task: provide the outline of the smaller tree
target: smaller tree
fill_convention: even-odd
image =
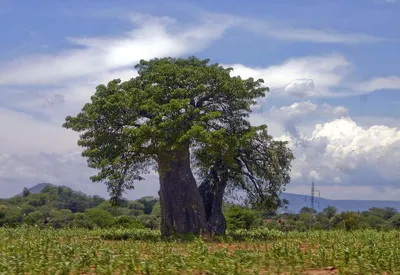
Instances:
[[[138,216],[144,214],[144,212],[145,206],[141,203],[137,201],[132,201],[128,203],[128,208],[131,209],[133,217],[134,216]]]
[[[23,190],[23,194],[22,192],[23,197],[27,197],[31,194],[30,193],[29,189],[25,187]]]
[[[0,205],[0,220],[4,218],[6,214],[7,208],[8,207],[4,205]]]
[[[74,217],[72,211],[68,209],[64,209],[58,210],[52,209],[50,212],[50,217],[49,215],[48,223],[51,227],[58,228],[68,228],[72,226],[73,225]]]
[[[389,220],[390,219],[398,213],[398,212],[395,208],[391,207],[385,207],[384,210],[384,217],[382,217],[386,220]]]
[[[299,212],[299,214],[316,214],[317,212],[316,210],[309,207],[303,207]]]
[[[19,225],[22,223],[23,217],[21,211],[17,206],[9,205],[7,206],[1,206],[2,209],[0,209],[1,215],[3,216],[0,220],[0,226],[7,226],[14,227]]]
[[[35,211],[30,213],[24,217],[24,223],[28,224],[29,225],[39,225],[43,224],[44,220],[44,214],[38,211]]]
[[[228,208],[225,214],[227,222],[227,225],[228,229],[232,230],[241,229],[245,229],[249,230],[250,229],[255,225],[257,218],[257,216],[255,212],[250,209],[243,207],[235,205]]]
[[[108,201],[105,201],[96,207],[97,209],[101,209],[106,211],[108,212],[115,217],[126,215],[128,216],[134,212],[130,209],[126,207],[121,207],[118,205],[112,205],[112,203]]]
[[[370,228],[375,229],[382,229],[384,226],[385,221],[383,218],[383,217],[375,215],[368,215],[367,217],[363,217],[363,220],[367,223]]]
[[[146,228],[153,229],[158,229],[160,228],[161,220],[161,216],[149,215],[141,215],[137,217],[138,221],[143,224]]]
[[[94,227],[95,226],[93,221],[89,218],[87,214],[83,213],[76,213],[74,214],[73,215],[73,219],[72,226],[76,228],[80,228],[93,229]]]
[[[158,199],[151,196],[145,196],[147,197],[143,197],[137,200],[137,202],[142,204],[143,206],[144,204],[144,213],[147,214],[151,214],[152,210],[154,205],[160,201]]]
[[[48,204],[49,199],[48,194],[42,193],[38,193],[40,194],[31,194],[28,199],[28,204],[34,207],[40,207],[45,205]]]
[[[92,198],[91,203],[91,207],[95,207],[99,205],[105,201],[105,199],[97,195],[94,195]]]
[[[145,227],[141,222],[129,216],[124,215],[116,218],[114,224],[112,225],[118,227],[123,228],[129,228],[144,229]]]
[[[344,229],[348,231],[353,230],[360,229],[364,227],[364,225],[361,218],[361,215],[355,212],[343,212],[338,215],[335,216],[332,221],[332,225],[335,229],[336,228]]]
[[[390,218],[390,221],[389,219],[391,226],[395,229],[400,229],[400,213],[399,213],[397,214],[396,214]]]
[[[338,212],[336,207],[332,206],[330,206],[326,207],[326,208],[322,210],[322,214],[323,212],[327,217],[328,219],[332,219],[337,213]]]
[[[332,217],[332,215],[328,213],[321,212],[316,215],[316,220],[318,224],[318,229],[323,229],[325,230],[330,229],[330,221],[333,216],[334,218],[334,214]],[[316,228],[316,226],[314,223],[313,228]]]
[[[104,228],[110,227],[114,222],[114,217],[107,211],[101,209],[97,209],[96,208],[92,209],[88,209],[84,212],[87,218],[91,223],[96,225],[97,227]]]

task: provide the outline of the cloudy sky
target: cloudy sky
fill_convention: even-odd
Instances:
[[[89,99],[98,84],[104,84],[115,78],[126,80],[137,75],[133,67],[139,60],[165,56],[184,57],[195,55],[234,68],[233,74],[249,77],[263,78],[271,91],[250,116],[254,124],[267,124],[272,135],[278,139],[288,140],[297,160],[293,163],[292,180],[286,191],[308,195],[311,182],[315,182],[323,197],[335,199],[383,199],[398,200],[400,196],[400,40],[400,0],[306,0],[256,1],[251,4],[245,0],[227,1],[112,1],[79,0],[59,1],[48,0],[28,1],[0,0],[0,197],[7,197],[39,182],[48,182],[67,185],[86,193],[106,196],[106,189],[101,183],[91,183],[88,178],[95,172],[88,168],[77,144],[77,134],[61,127],[66,115],[75,115]],[[154,174],[127,194],[131,198],[157,194],[158,179]]]

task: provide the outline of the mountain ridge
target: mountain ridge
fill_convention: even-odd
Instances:
[[[28,189],[30,193],[32,193],[36,194],[41,192],[45,187],[50,186],[57,186],[55,185],[50,183],[42,182],[44,183],[39,183],[33,186],[28,188],[29,187],[24,187]],[[20,193],[14,196],[22,196],[23,194],[23,192]]]
[[[400,201],[386,200],[379,200],[345,199],[340,199],[338,200],[315,197],[314,200],[314,210],[320,211],[329,206],[333,206],[337,208],[339,212],[346,211],[366,211],[371,208],[374,207],[382,208],[387,207],[392,207],[400,211]],[[287,193],[282,193],[281,198],[289,201],[288,208],[286,212],[292,212],[297,213],[301,208],[306,207],[311,207],[311,195],[306,195]]]

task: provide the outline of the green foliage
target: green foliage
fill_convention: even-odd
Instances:
[[[29,225],[39,225],[43,223],[44,221],[44,217],[43,213],[42,213],[38,211],[35,211],[30,213],[24,217],[24,223],[28,224]]]
[[[43,193],[38,193],[40,194],[31,194],[28,199],[28,203],[30,206],[37,207],[43,206],[47,204],[48,204],[49,200],[49,196],[47,194]]]
[[[46,194],[50,202],[55,208],[60,209],[70,209],[73,213],[86,211],[84,210],[88,208],[94,207],[106,201],[97,196],[93,197],[89,197],[83,193],[74,191],[70,188],[63,186],[46,186],[39,195]]]
[[[120,216],[116,218],[114,222],[113,227],[124,228],[130,228],[145,229],[145,226],[139,221],[130,216]]]
[[[389,221],[391,226],[396,229],[400,229],[400,214],[399,213],[395,214],[395,215],[391,217]]]
[[[142,204],[143,206],[143,210],[144,214],[151,214],[154,206],[158,203],[159,205],[159,200],[156,198],[149,196],[145,196],[147,197],[143,197],[137,200],[136,202]]]
[[[85,214],[85,213],[75,213],[73,216],[72,227],[77,228],[92,229],[96,226],[95,225]]]
[[[339,213],[335,207],[329,206],[318,213],[310,208],[305,207],[297,214],[284,213],[276,216],[269,216],[268,220],[264,222],[264,226],[271,229],[277,229],[283,231],[305,231],[309,229],[320,230],[329,230],[334,229],[353,230],[365,228],[375,229],[382,231],[386,231],[399,228],[397,227],[398,215],[396,209],[390,208],[372,208],[368,211],[365,211],[361,213],[349,211]]]
[[[343,212],[333,218],[332,224],[334,228],[338,228],[347,230],[348,231],[350,230],[354,230],[362,228],[363,226],[360,214],[353,212]]]
[[[244,207],[237,206],[233,206],[229,207],[225,213],[225,215],[227,222],[228,230],[246,229],[248,230],[254,226],[257,220],[257,216],[255,212],[251,210]]]
[[[128,203],[128,208],[131,209],[132,213],[132,215],[137,216],[144,214],[145,205],[144,205],[138,201],[132,201]]]
[[[107,229],[85,230],[81,229],[67,230],[45,230],[34,227],[20,227],[15,229],[9,228],[0,228],[0,238],[3,242],[0,246],[0,274],[206,274],[303,274],[307,273],[326,274],[331,272],[327,267],[334,267],[336,273],[345,274],[400,274],[400,235],[399,231],[379,232],[374,230],[336,231],[281,232],[276,230],[261,229],[251,230],[238,230],[231,232],[218,243],[206,241],[200,238],[194,238],[191,242],[161,241],[160,231],[141,229]]]
[[[303,207],[299,212],[299,214],[316,214],[317,212],[316,210],[308,207]]]
[[[334,217],[337,213],[338,212],[336,208],[337,207],[331,206],[326,207],[328,208],[323,209],[322,213],[325,214],[328,219],[330,219]]]
[[[109,201],[105,201],[96,207],[96,209],[99,209],[107,211],[115,217],[122,216],[131,216],[133,211],[130,209],[126,207],[121,207],[116,205],[112,205]]]
[[[96,227],[103,228],[113,227],[144,228],[159,228],[160,222],[160,215],[155,216],[143,214],[145,207],[152,212],[153,205],[157,204],[159,209],[158,199],[151,197],[145,197],[135,201],[121,200],[120,206],[114,206],[109,202],[98,196],[90,197],[63,186],[60,187],[48,185],[38,194],[31,193],[27,196],[21,196],[15,197],[2,201],[0,205],[0,226],[4,226],[15,227],[23,224],[34,225],[41,227],[49,227],[57,229],[64,228],[81,228],[92,229]]]
[[[74,220],[74,216],[71,210],[67,209],[58,210],[52,209],[50,212],[47,220],[49,225],[50,226],[54,228],[72,227],[73,225]]]
[[[94,209],[88,209],[84,212],[88,220],[96,226],[102,228],[106,228],[110,227],[114,224],[115,218],[108,211],[96,208],[92,208]]]
[[[2,200],[0,206],[0,226],[16,227],[23,224],[36,225],[40,227],[65,228],[81,228],[92,229],[96,227],[105,228],[112,227],[143,228],[160,229],[161,216],[160,205],[157,198],[145,197],[135,201],[121,201],[121,206],[115,206],[99,197],[89,197],[77,192],[71,192],[64,187],[58,192],[58,187],[50,186],[45,188],[41,194],[31,194],[26,197],[14,197],[7,200]],[[227,217],[229,229],[241,229],[263,227],[285,232],[289,231],[326,230],[338,229],[351,230],[363,228],[369,228],[384,231],[395,229],[400,229],[400,215],[394,208],[372,208],[361,213],[351,212],[340,213],[333,207],[328,207],[317,214],[309,208],[304,208],[297,214],[290,214],[286,213],[278,215],[275,211],[261,211],[244,207],[232,206],[232,204],[223,203],[223,211]],[[72,202],[80,200],[85,202],[85,206],[93,206],[89,208],[77,208],[83,211],[74,213],[70,208]],[[88,213],[84,211],[88,209],[94,209]],[[147,213],[151,210],[150,214],[145,214],[145,208]],[[99,210],[100,215],[94,214]],[[265,221],[261,222],[262,217]]]
[[[153,229],[159,229],[160,227],[161,221],[161,217],[153,215],[141,215],[137,217],[138,221],[143,224],[146,228]]]
[[[160,241],[161,239],[160,233],[158,231],[139,228],[131,229],[133,228],[127,229],[129,228],[118,228],[120,229],[107,230],[103,230],[99,232],[96,233],[99,234],[100,238],[104,240],[133,240],[137,241],[140,240],[150,242]]]
[[[36,209],[37,208],[31,205],[27,202],[24,202],[20,208],[21,208],[21,211],[23,215],[26,215],[30,213],[35,211]]]
[[[24,197],[28,197],[30,195],[30,191],[26,188],[24,188],[23,191],[22,196]]]
[[[7,206],[3,205],[0,205],[0,220],[4,218],[6,216]]]
[[[161,208],[160,203],[158,203],[154,205],[152,211],[151,210],[151,215],[152,215],[156,217],[161,217]]]
[[[19,225],[22,223],[23,217],[21,211],[18,207],[11,205],[2,205],[0,211],[0,226],[5,226],[14,227]]]
[[[385,224],[385,219],[382,217],[381,217],[374,215],[368,215],[365,217],[363,217],[363,220],[368,224],[370,228],[377,229],[383,229],[383,228]]]
[[[256,100],[263,97],[269,89],[263,86],[263,80],[245,79],[231,76],[232,68],[225,68],[217,64],[209,64],[209,60],[200,60],[194,57],[185,59],[165,58],[140,61],[135,67],[138,71],[138,76],[124,82],[119,79],[112,80],[106,85],[97,85],[95,93],[77,116],[67,116],[63,127],[81,133],[78,145],[84,148],[83,156],[87,158],[89,167],[96,168],[100,173],[90,178],[94,181],[106,182],[113,202],[117,203],[125,190],[134,188],[134,183],[143,179],[142,175],[148,172],[156,164],[160,165],[161,158],[167,165],[173,161],[173,155],[164,152],[183,151],[193,149],[194,167],[203,180],[212,180],[215,186],[229,183],[230,190],[240,189],[246,191],[248,203],[255,207],[266,209],[275,208],[282,205],[279,195],[283,187],[290,182],[289,173],[293,156],[286,142],[274,141],[268,133],[266,125],[252,127],[247,119]],[[143,199],[144,214],[151,214],[151,209]],[[168,167],[157,167],[159,172]]]
[[[186,59],[175,59],[171,58],[155,59],[149,61],[141,60],[137,67],[139,76],[123,83],[118,79],[111,81],[106,85],[97,85],[95,94],[91,98],[91,103],[87,103],[76,117],[68,116],[63,127],[82,133],[78,144],[85,148],[83,156],[87,157],[89,166],[101,170],[98,174],[92,177],[92,181],[106,181],[112,198],[116,200],[122,197],[123,190],[133,188],[133,182],[142,179],[141,174],[146,173],[149,166],[161,150],[173,150],[179,148],[188,141],[196,139],[213,143],[221,139],[224,130],[208,132],[207,123],[214,121],[221,115],[220,107],[224,103],[229,103],[233,112],[248,110],[255,97],[263,96],[266,89],[259,87],[262,81],[242,80],[238,77],[234,78],[230,76],[230,69],[225,69],[217,64],[208,66],[209,60],[202,60],[193,57]]]

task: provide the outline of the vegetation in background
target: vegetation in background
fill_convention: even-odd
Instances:
[[[13,227],[24,224],[42,227],[63,228],[84,228],[88,229],[118,227],[125,228],[143,228],[147,227],[153,229],[159,228],[160,220],[160,216],[156,211],[152,214],[154,205],[158,205],[158,198],[146,197],[133,201],[123,200],[119,206],[114,206],[108,201],[98,196],[88,196],[64,186],[56,186],[48,185],[42,189],[40,193],[30,193],[28,189],[24,189],[22,196],[16,196],[12,198],[4,200],[0,200],[0,226],[4,226]]]
[[[48,185],[39,193],[32,193],[25,189],[21,196],[17,196],[6,200],[0,200],[0,226],[16,227],[24,224],[55,228],[84,228],[88,229],[118,227],[123,228],[139,228],[160,229],[161,213],[159,199],[152,197],[144,197],[137,200],[122,200],[120,206],[115,206],[99,196],[88,196],[64,186],[56,186]],[[340,212],[334,207],[330,206],[320,212],[304,207],[298,214],[288,213],[279,214],[275,211],[263,211],[256,208],[252,209],[247,207],[225,203],[222,212],[226,218],[228,230],[247,230],[261,228],[273,229],[285,232],[289,231],[324,230],[331,230],[338,229],[343,230],[372,229],[383,231],[394,229],[400,229],[400,214],[395,208],[372,208],[368,211],[358,212]]]

